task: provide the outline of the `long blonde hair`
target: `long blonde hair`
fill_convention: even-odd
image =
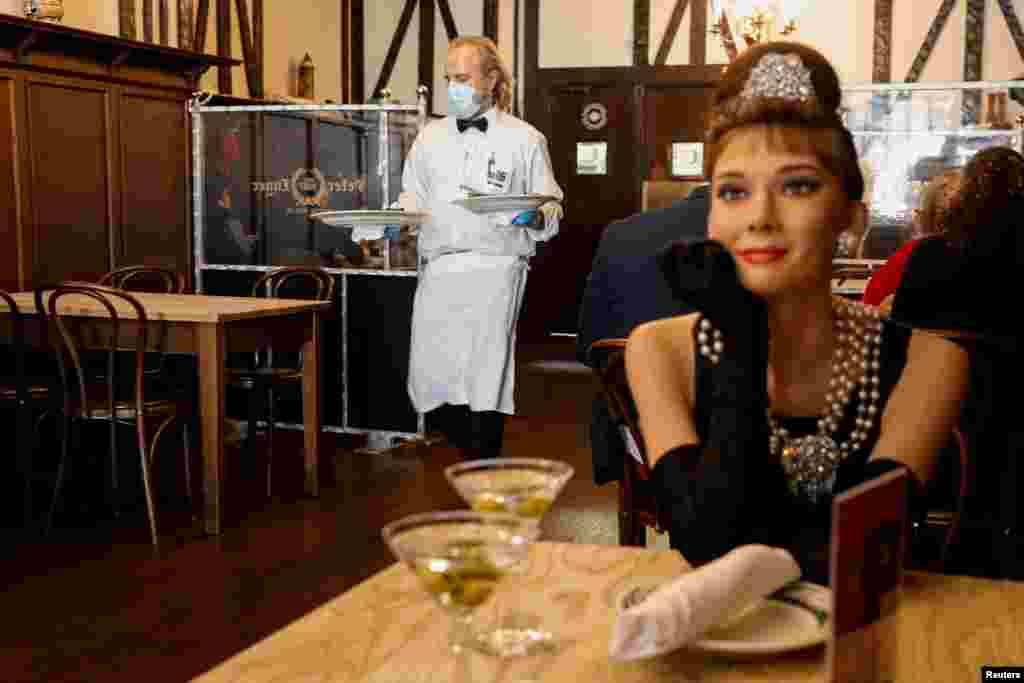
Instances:
[[[493,70],[498,72],[498,77],[491,94],[494,106],[503,111],[510,111],[512,102],[514,82],[511,72],[498,52],[496,44],[489,38],[482,36],[460,36],[450,42],[449,49],[465,46],[470,46],[476,48],[481,60],[481,67],[484,74],[488,74]]]

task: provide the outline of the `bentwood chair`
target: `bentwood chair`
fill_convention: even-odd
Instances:
[[[93,421],[109,425],[110,451],[109,493],[113,499],[118,495],[117,426],[134,427],[135,444],[140,460],[142,483],[147,508],[152,544],[158,546],[157,516],[152,487],[152,467],[161,437],[174,419],[182,415],[192,415],[179,394],[168,398],[151,395],[144,374],[144,357],[148,343],[149,320],[144,308],[137,298],[122,290],[79,283],[65,283],[54,287],[36,290],[36,303],[39,310],[57,331],[56,355],[64,402],[64,426],[53,498],[47,518],[45,532],[51,531],[70,463],[71,444],[80,442],[79,432],[85,424]],[[91,300],[105,312],[104,325],[109,328],[101,333],[78,318],[61,312],[61,304],[68,299]],[[83,365],[83,351],[101,345],[101,354],[106,362],[102,377],[92,375]],[[191,489],[189,424],[185,420],[183,427],[186,491]],[[132,362],[126,364],[122,350],[125,346],[131,348]],[[157,425],[154,432],[149,429],[151,421]]]
[[[650,468],[638,423],[638,417],[626,376],[625,363],[626,339],[603,339],[593,343],[588,352],[610,415],[621,438],[626,454],[623,465],[623,474],[619,488],[618,518],[619,522],[619,541],[621,545],[642,547],[646,545],[646,529],[650,528],[658,532],[662,532],[657,501],[650,478]]]
[[[21,478],[22,494],[23,522],[27,525],[32,521],[33,509],[34,456],[37,442],[37,431],[41,421],[50,411],[44,411],[36,421],[32,408],[48,405],[56,393],[50,382],[32,375],[29,368],[24,335],[24,317],[13,297],[6,291],[0,289],[0,298],[7,305],[8,335],[0,340],[6,342],[6,352],[0,372],[0,406],[14,409],[14,454],[17,459],[17,468]]]
[[[246,449],[252,456],[255,452],[255,439],[259,418],[265,418],[267,435],[266,458],[266,496],[270,498],[272,490],[272,467],[276,421],[276,401],[282,388],[301,385],[303,371],[301,354],[275,352],[273,348],[267,347],[253,354],[245,354],[249,361],[245,367],[228,367],[228,380],[231,387],[247,392],[249,396],[248,428]],[[315,267],[294,266],[280,268],[266,273],[256,280],[251,293],[256,297],[304,299],[334,301],[334,277],[325,270]],[[262,397],[264,409],[261,416],[259,408]]]
[[[99,280],[97,284],[127,291],[185,294],[186,285],[185,278],[181,273],[164,267],[144,265],[133,265],[116,269],[107,273]]]

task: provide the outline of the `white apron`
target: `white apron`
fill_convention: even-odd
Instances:
[[[428,412],[443,404],[468,405],[472,411],[497,411],[507,414],[514,414],[515,330],[528,270],[527,260],[521,257],[464,252],[436,257],[422,268],[416,290],[412,323],[408,390],[411,401],[417,412]]]

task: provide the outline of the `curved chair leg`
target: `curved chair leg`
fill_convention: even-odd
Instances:
[[[144,433],[145,429],[144,418],[139,417],[139,425],[137,429],[139,440],[138,444],[142,468],[143,484],[147,507],[152,543],[155,549],[159,547],[157,528],[157,519],[150,475],[150,465],[156,454],[160,438],[175,416],[171,415],[164,419],[158,428],[150,444],[147,452]]]
[[[184,472],[185,478],[185,492],[190,511],[194,509],[192,482],[191,459],[191,431],[189,421],[182,418],[183,446]]]
[[[274,443],[276,418],[275,411],[275,393],[272,385],[268,385],[266,393],[267,407],[266,413],[268,426],[267,427],[266,468],[266,493],[268,499],[272,494],[272,470]]]
[[[72,422],[71,417],[65,414],[63,424],[60,452],[60,457],[57,470],[53,495],[44,528],[44,536],[48,536],[51,531],[66,473],[69,448],[69,443],[73,437]]]

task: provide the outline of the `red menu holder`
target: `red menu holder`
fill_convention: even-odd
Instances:
[[[900,597],[904,556],[907,546],[907,506],[910,481],[907,469],[893,471],[852,488],[835,497],[832,509],[830,580],[832,596],[832,632],[828,643],[827,658],[831,683],[885,683],[896,679],[897,652],[896,611]]]

